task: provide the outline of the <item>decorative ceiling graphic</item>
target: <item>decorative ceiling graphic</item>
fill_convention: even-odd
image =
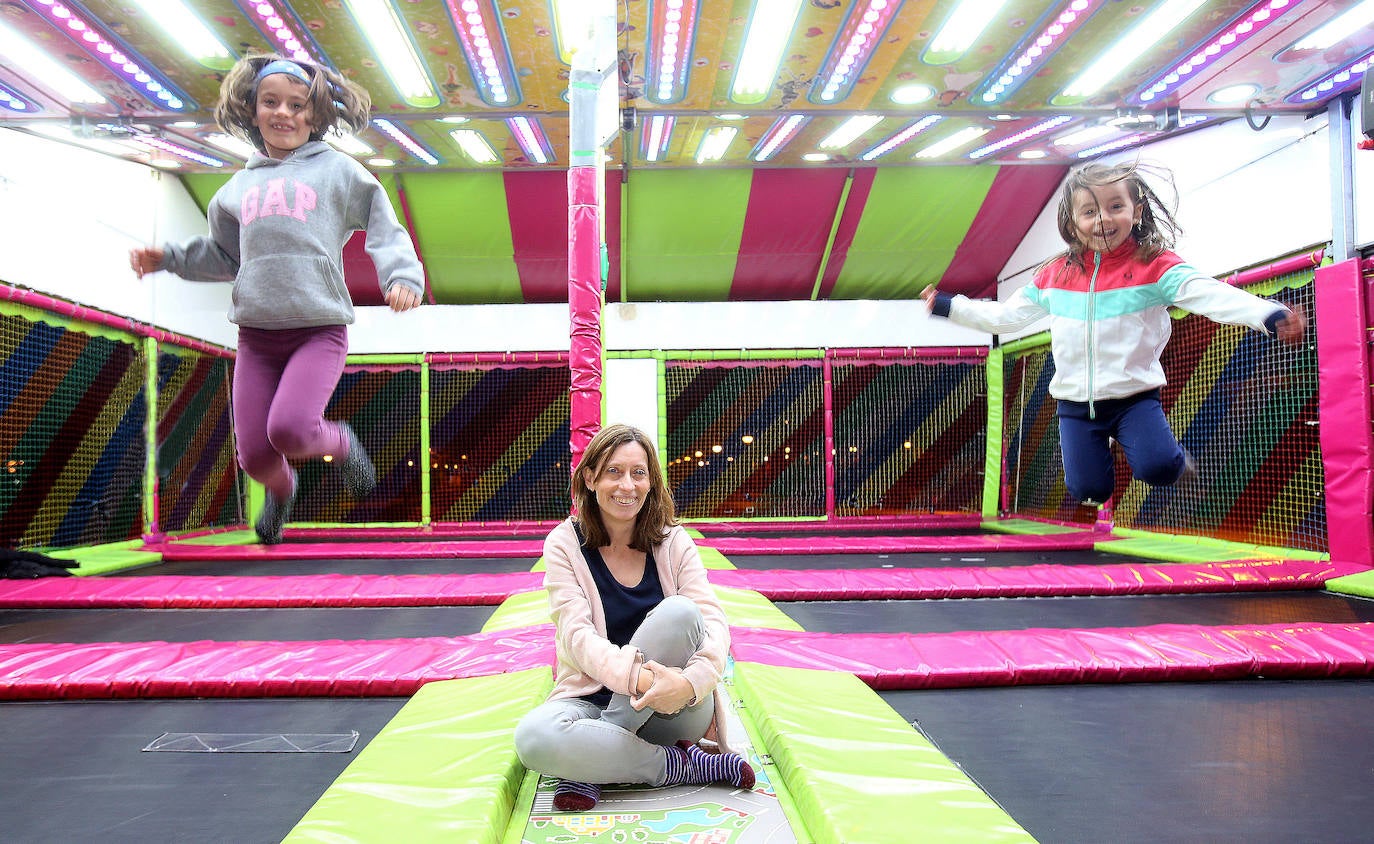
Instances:
[[[1067,167],[1108,150],[1129,148],[1220,121],[1319,112],[1355,90],[1374,53],[1374,0],[619,0],[617,44],[621,127],[608,146],[610,299],[906,297],[933,278],[972,292],[991,289],[998,250],[1018,240]],[[291,52],[334,67],[372,92],[375,118],[349,149],[389,186],[427,260],[435,301],[543,301],[560,298],[566,257],[563,173],[569,164],[569,62],[558,22],[561,0],[0,0],[0,126],[40,133],[176,172],[202,201],[247,155],[226,142],[212,120],[220,79],[235,58],[250,51]],[[171,28],[181,16],[201,24],[201,36]]]

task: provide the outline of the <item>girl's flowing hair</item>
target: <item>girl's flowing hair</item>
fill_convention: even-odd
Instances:
[[[241,58],[223,79],[215,112],[216,123],[226,132],[250,143],[260,151],[265,152],[262,135],[253,122],[256,113],[257,73],[271,61],[284,60],[299,66],[310,79],[308,97],[313,110],[311,141],[321,140],[333,127],[345,133],[355,133],[368,125],[371,103],[369,93],[359,85],[346,79],[333,69],[306,61],[288,58],[275,54],[254,54]]]
[[[1174,216],[1175,212],[1145,180],[1146,174],[1167,185],[1171,194],[1177,196],[1171,172],[1164,167],[1135,162],[1112,165],[1090,163],[1072,172],[1064,183],[1057,212],[1058,231],[1069,248],[1064,255],[1068,263],[1083,268],[1085,247],[1079,239],[1073,216],[1073,200],[1076,192],[1124,181],[1134,202],[1143,208],[1141,220],[1131,230],[1137,244],[1136,257],[1143,261],[1151,260],[1163,252],[1172,249],[1182,231]]]
[[[630,547],[645,552],[661,542],[669,527],[677,524],[673,499],[669,490],[653,443],[641,429],[619,423],[609,425],[596,434],[587,446],[570,482],[570,492],[577,511],[577,520],[582,529],[587,547],[598,548],[610,544],[609,534],[603,522],[595,491],[587,488],[589,482],[594,484],[617,447],[633,442],[638,443],[646,453],[650,487],[644,503],[638,514]]]

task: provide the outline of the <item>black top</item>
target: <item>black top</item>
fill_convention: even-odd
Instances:
[[[609,641],[618,646],[626,646],[642,624],[647,614],[663,600],[664,594],[651,549],[647,552],[643,574],[639,583],[630,587],[622,585],[610,571],[598,549],[582,544],[581,549],[600,596],[606,623],[606,634]],[[612,693],[604,688],[598,692],[582,697],[603,707],[609,704]],[[579,542],[586,542],[578,527]]]

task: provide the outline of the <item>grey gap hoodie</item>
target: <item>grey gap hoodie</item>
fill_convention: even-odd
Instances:
[[[355,230],[366,230],[366,250],[375,266],[383,293],[394,284],[403,284],[422,295],[424,272],[407,231],[400,225],[380,182],[355,160],[322,141],[310,141],[279,160],[257,153],[212,196],[207,212],[209,235],[165,247],[163,268],[191,281],[234,281],[229,320],[243,327],[285,329],[354,323],[354,310],[343,278],[342,249]]]

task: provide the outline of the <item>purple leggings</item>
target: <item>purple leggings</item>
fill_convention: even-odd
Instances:
[[[233,379],[232,409],[239,463],[245,472],[280,499],[289,496],[295,487],[295,477],[286,458],[309,458],[329,454],[345,456],[349,444],[339,424],[326,421],[322,416],[343,371],[348,345],[346,325],[335,325],[297,329],[273,330],[240,327]]]

